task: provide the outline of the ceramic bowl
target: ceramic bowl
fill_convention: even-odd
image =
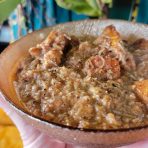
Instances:
[[[148,126],[129,129],[107,130],[106,131],[102,130],[96,130],[98,131],[90,130],[82,130],[75,128],[64,126],[46,121],[38,117],[34,116],[27,112],[20,102],[19,102],[15,93],[12,85],[11,80],[15,71],[18,61],[24,57],[27,56],[29,48],[41,42],[49,33],[53,29],[58,29],[63,31],[71,35],[76,35],[80,36],[85,35],[91,35],[96,36],[100,34],[105,27],[111,24],[115,26],[120,33],[123,39],[127,39],[131,42],[138,38],[144,38],[148,39],[148,27],[147,25],[132,23],[124,21],[118,20],[84,20],[86,21],[81,21],[62,24],[47,28],[31,33],[11,44],[1,53],[0,58],[0,90],[5,98],[5,99],[13,109],[15,111],[30,124],[38,129],[43,132],[44,132],[52,137],[63,141],[68,143],[72,143],[77,145],[81,145],[87,147],[112,147],[130,144],[148,138]]]

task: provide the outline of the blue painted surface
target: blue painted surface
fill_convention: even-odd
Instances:
[[[68,22],[70,20],[69,11],[65,10],[66,9],[61,8],[56,5],[56,10],[55,8],[56,14],[55,18],[56,16],[56,23],[61,23]]]
[[[55,4],[54,0],[45,0],[45,2],[46,8],[43,8],[47,10],[44,12],[44,17],[43,15],[44,23],[47,25],[45,26],[50,26],[55,24],[56,23],[55,14],[55,10],[53,8]]]
[[[75,12],[71,12],[71,20],[74,21],[81,20],[89,18],[88,16],[84,15],[76,14]]]
[[[10,38],[11,40],[10,35],[10,28],[8,27],[3,27],[0,34],[0,41],[3,42],[10,42]]]
[[[141,22],[147,24],[148,24],[148,0],[141,0],[140,6],[139,7],[139,11],[137,19],[137,22]]]
[[[42,17],[43,19],[43,9],[42,4],[43,6],[43,0],[38,0],[38,3],[37,1],[35,2],[34,3],[34,12],[33,10],[34,16],[34,20],[33,18],[34,24],[33,22],[34,26],[34,30],[37,30],[43,27],[44,27],[43,21]]]

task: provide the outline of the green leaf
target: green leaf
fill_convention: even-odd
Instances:
[[[102,0],[103,2],[109,5],[109,7],[112,7],[113,0]]]
[[[101,14],[99,10],[98,8],[97,10],[95,6],[94,8],[94,4],[93,1],[88,3],[88,1],[86,0],[56,0],[57,3],[60,7],[71,10],[77,12],[75,13],[84,14],[90,16],[100,16]]]
[[[4,1],[6,0],[0,0],[0,3]]]
[[[97,9],[98,9],[97,3],[96,0],[86,0],[86,1],[92,8]]]
[[[100,8],[99,8],[97,3],[96,0],[86,0],[86,2],[93,8],[91,9],[96,9],[94,10],[98,11],[98,16],[102,16],[102,13]]]
[[[77,13],[84,14],[90,16],[94,16],[94,17],[98,16],[102,16],[102,12],[100,8],[97,3],[97,0],[56,0],[57,3],[60,7],[74,11]],[[109,4],[110,7],[112,3],[112,0],[103,0],[101,1],[105,4]]]
[[[22,0],[0,0],[0,23],[2,23],[6,18],[7,20],[7,18],[10,14],[16,7],[21,1]]]

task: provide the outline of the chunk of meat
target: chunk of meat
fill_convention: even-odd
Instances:
[[[58,31],[51,31],[47,38],[40,44],[39,44],[35,47],[30,48],[29,51],[30,55],[36,58],[40,59],[41,63],[43,64],[43,68],[50,68],[54,66],[56,66],[61,63],[61,59],[63,54],[63,52],[67,45],[69,40],[70,40],[70,37],[65,34],[65,33]]]
[[[56,30],[52,31],[51,31],[47,38],[43,41],[40,45],[44,52],[48,52],[48,50],[51,50],[53,48],[58,50],[62,50],[63,52],[64,47],[67,45],[68,41],[69,39],[70,41],[70,37],[64,33],[59,31],[54,31]]]
[[[89,76],[93,76],[97,74],[97,71],[99,76],[99,74],[101,71],[101,70],[104,66],[105,62],[103,58],[101,56],[95,55],[97,56],[93,56],[86,61],[84,67],[84,73],[85,73]],[[100,72],[99,71],[100,69]]]
[[[84,69],[84,73],[88,74],[87,75],[96,77],[100,79],[116,79],[120,77],[120,68],[119,61],[114,58],[112,58],[109,56],[101,57],[103,56],[95,55],[97,56],[93,56],[86,61],[85,64]]]
[[[62,52],[62,51],[55,49],[56,50],[53,49],[49,51],[44,55],[43,61],[43,65],[47,68],[48,67],[49,68],[55,66],[56,66],[61,63],[61,58],[63,53]]]
[[[29,50],[29,54],[30,52],[31,56],[35,57],[39,57],[41,53],[41,50],[43,50],[39,47],[31,47]]]
[[[134,90],[135,92],[144,103],[148,106],[148,79],[146,80],[144,80],[135,82],[134,86]]]
[[[104,29],[102,33],[95,42],[95,44],[99,45],[100,47],[107,48],[109,50],[113,50],[113,52],[117,54],[116,56],[120,56],[118,55],[119,53],[120,52],[126,53],[125,52],[123,49],[124,48],[121,48],[119,44],[122,40],[119,33],[117,32],[115,27],[113,25],[109,25],[111,26],[108,26]]]
[[[135,62],[133,57],[131,53],[127,51],[127,49],[125,48],[119,33],[117,32],[116,28],[112,25],[108,26],[107,26],[102,33],[95,42],[95,44],[99,44],[98,45],[101,49],[103,48],[104,50],[104,48],[108,50],[110,55],[116,58],[120,61],[123,68],[127,70],[130,70],[135,69]]]
[[[116,79],[120,77],[120,68],[119,61],[115,59],[110,57],[111,56],[106,56],[105,59],[105,63],[106,61],[105,67],[106,71],[107,79]]]
[[[102,35],[110,38],[111,40],[111,44],[112,46],[116,46],[116,44],[122,40],[119,33],[113,25],[109,25],[111,26],[108,26],[103,30]]]
[[[139,49],[144,50],[148,50],[148,40],[142,38],[137,40],[132,44],[132,46],[135,50]]]

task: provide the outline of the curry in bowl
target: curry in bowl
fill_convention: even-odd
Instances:
[[[76,127],[83,129],[116,129],[136,127],[146,125],[148,125],[148,40],[144,39],[140,39],[131,44],[127,40],[123,40],[114,26],[110,25],[103,29],[102,34],[96,37],[92,36],[84,36],[80,37],[67,35],[63,32],[56,30],[51,31],[48,36],[44,41],[29,49],[28,48],[29,56],[20,62],[17,70],[15,79],[13,83],[18,97],[28,111],[34,115],[36,115],[53,122],[69,126]]]

